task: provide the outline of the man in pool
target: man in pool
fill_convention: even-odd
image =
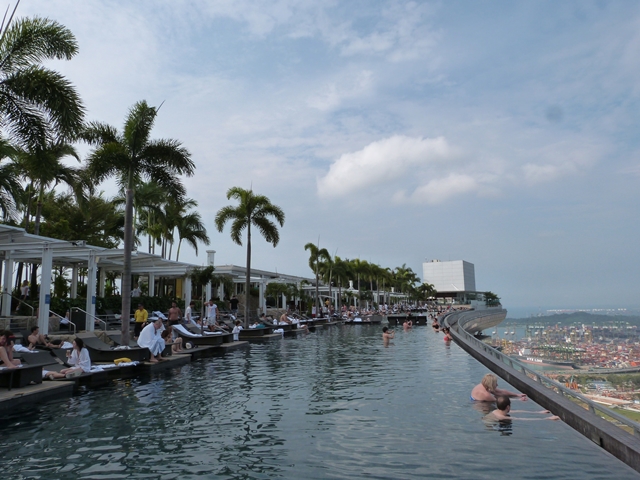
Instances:
[[[384,326],[382,330],[382,336],[383,342],[385,346],[389,345],[390,340],[394,338],[395,334],[395,330],[389,330],[387,326]]]
[[[507,421],[514,420],[551,420],[556,421],[561,419],[557,416],[553,416],[542,418],[521,418],[511,417],[510,413],[546,414],[550,413],[548,410],[534,411],[516,410],[512,411],[510,397],[499,395],[496,400],[496,409],[489,413],[485,418],[487,420]]]
[[[476,385],[472,390],[471,395],[471,401],[484,401],[495,402],[497,396],[517,397],[524,401],[528,400],[526,394],[520,394],[506,390],[500,389],[497,388],[497,377],[492,374],[486,374],[482,379],[480,384]]]

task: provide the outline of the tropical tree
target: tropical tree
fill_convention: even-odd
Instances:
[[[336,255],[333,260],[333,274],[336,280],[338,287],[338,303],[337,307],[338,311],[341,311],[342,301],[342,289],[343,285],[348,284],[350,274],[349,267],[349,260],[343,260]]]
[[[251,227],[255,226],[266,241],[276,247],[280,238],[277,226],[271,219],[272,218],[282,227],[285,220],[285,215],[281,208],[273,204],[266,196],[254,194],[251,189],[247,190],[239,187],[231,187],[227,193],[227,200],[234,199],[239,202],[237,206],[225,206],[217,212],[215,221],[218,231],[222,232],[226,223],[231,220],[231,238],[234,243],[242,246],[242,235],[245,229],[247,233],[246,240],[246,268],[245,291],[246,299],[244,309],[244,320],[247,327],[249,320],[249,302],[251,255]]]
[[[17,156],[18,166],[22,169],[25,180],[30,181],[30,187],[36,194],[36,210],[34,226],[34,234],[39,236],[43,201],[45,190],[50,187],[54,187],[63,182],[74,190],[79,201],[83,198],[82,188],[79,173],[76,169],[67,166],[61,162],[66,157],[73,157],[79,162],[80,158],[75,148],[69,143],[62,141],[57,141],[30,147],[29,149],[20,151]]]
[[[13,220],[17,219],[16,210],[21,192],[20,177],[20,170],[12,160],[16,154],[16,150],[5,140],[0,139],[0,211],[4,221]]]
[[[79,52],[77,42],[70,30],[55,21],[39,17],[13,20],[15,9],[6,23],[0,27],[0,126],[11,140],[24,147],[31,147],[41,145],[54,138],[73,139],[82,127],[84,111],[80,98],[75,89],[61,74],[42,66],[43,62],[56,59],[69,60]]]
[[[179,239],[176,255],[176,261],[179,261],[180,247],[183,240],[195,250],[196,256],[198,253],[198,242],[202,242],[206,245],[210,245],[210,241],[200,215],[198,212],[190,212],[178,218],[176,225]]]
[[[310,251],[309,266],[315,274],[315,308],[316,314],[319,318],[319,296],[318,292],[319,286],[319,263],[331,258],[326,248],[321,249],[316,245],[310,242],[305,245],[304,249]]]
[[[114,175],[125,190],[126,203],[125,210],[124,254],[122,280],[122,315],[129,315],[131,307],[131,252],[133,248],[133,195],[135,185],[143,180],[153,180],[168,191],[179,196],[184,196],[184,188],[178,176],[182,175],[193,176],[195,167],[190,157],[190,153],[176,140],[163,139],[151,141],[150,136],[157,114],[157,108],[149,106],[146,101],[140,101],[131,108],[125,120],[123,131],[119,133],[114,127],[102,123],[94,122],[90,123],[83,133],[83,138],[94,147],[88,158],[87,171],[98,183]],[[129,344],[129,322],[122,322],[123,343]]]

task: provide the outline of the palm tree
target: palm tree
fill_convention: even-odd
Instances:
[[[227,199],[235,199],[240,203],[236,206],[225,206],[217,212],[215,221],[218,231],[222,232],[226,223],[231,220],[231,238],[234,243],[242,245],[242,233],[246,228],[247,234],[246,242],[247,250],[245,290],[246,297],[244,306],[245,326],[248,327],[248,323],[251,256],[251,225],[255,226],[266,241],[276,247],[279,242],[279,232],[275,223],[270,220],[271,216],[282,228],[286,217],[280,207],[273,205],[267,197],[262,195],[255,195],[251,189],[247,190],[239,187],[231,187],[227,193]]]
[[[338,296],[338,302],[337,309],[339,313],[341,311],[342,301],[342,289],[343,283],[348,282],[349,278],[349,260],[343,260],[336,255],[333,262],[333,275],[334,275],[339,289]]]
[[[21,187],[19,179],[20,170],[15,163],[10,161],[6,163],[0,163],[0,211],[4,221],[17,219],[16,209],[21,193]],[[0,139],[0,162],[6,159],[11,159],[15,157],[16,151],[6,140]]]
[[[90,123],[83,133],[83,138],[96,148],[89,154],[87,169],[90,175],[98,182],[115,175],[124,188],[126,196],[124,250],[122,281],[122,315],[126,317],[130,313],[131,301],[131,252],[133,248],[133,190],[135,185],[144,179],[152,179],[168,191],[180,196],[184,196],[184,187],[177,177],[183,175],[192,176],[195,168],[188,151],[178,141],[165,139],[151,141],[150,136],[157,113],[157,108],[149,106],[144,100],[135,104],[127,115],[122,133],[118,132],[114,127],[101,123],[95,122]],[[122,338],[126,345],[129,339],[129,322],[122,322]]]
[[[316,314],[319,318],[319,297],[318,293],[319,283],[319,266],[320,262],[330,258],[329,253],[325,247],[321,249],[316,245],[312,243],[307,243],[303,248],[310,251],[309,266],[315,274],[315,308]]]
[[[178,218],[176,225],[179,238],[176,256],[176,261],[179,260],[180,249],[181,243],[183,240],[195,250],[196,256],[198,253],[198,246],[197,242],[199,241],[209,246],[210,241],[200,215],[198,212],[190,212]]]
[[[44,144],[47,139],[57,138],[72,139],[81,130],[84,113],[80,98],[75,89],[62,75],[41,65],[45,61],[57,59],[69,60],[79,52],[77,42],[70,30],[55,21],[36,17],[13,20],[14,10],[7,23],[0,27],[0,126],[7,131],[10,139],[25,147]]]
[[[80,157],[72,145],[63,141],[48,142],[44,145],[37,145],[18,153],[18,164],[22,168],[25,178],[31,181],[31,186],[37,193],[37,203],[34,227],[34,234],[39,236],[43,200],[45,192],[51,185],[56,186],[60,183],[65,183],[74,190],[79,201],[83,198],[82,188],[78,171],[63,164],[62,159],[69,156],[80,162]]]

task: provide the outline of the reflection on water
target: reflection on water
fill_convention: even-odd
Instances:
[[[388,479],[447,478],[494,478],[498,475],[525,478],[611,478],[637,478],[636,473],[560,422],[526,422],[488,426],[483,421],[483,406],[469,400],[469,392],[487,370],[455,345],[445,346],[441,334],[421,327],[405,332],[399,330],[389,349],[382,346],[380,327],[360,325],[321,329],[308,335],[256,344],[221,358],[207,359],[150,378],[116,381],[111,386],[14,414],[5,420],[0,443],[3,452],[5,478],[180,479],[213,478],[371,478]],[[518,403],[518,409],[540,409],[532,401]]]

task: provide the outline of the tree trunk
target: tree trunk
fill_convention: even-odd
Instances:
[[[122,274],[122,299],[121,316],[122,322],[121,334],[122,345],[129,346],[129,325],[131,306],[131,284],[132,280],[131,275],[132,250],[133,244],[133,191],[132,187],[133,179],[133,172],[130,172],[128,186],[125,193],[126,197],[125,218],[123,271]]]
[[[246,268],[245,291],[245,306],[244,310],[245,320],[245,328],[248,328],[249,324],[249,311],[250,289],[250,279],[251,257],[251,225],[250,220],[247,225],[247,253]]]

